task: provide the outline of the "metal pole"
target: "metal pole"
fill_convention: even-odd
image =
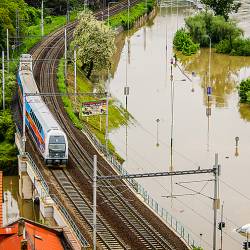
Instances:
[[[7,41],[6,41],[7,55],[7,69],[8,71],[7,72],[9,73],[9,30],[8,28],[6,32],[7,34],[6,35]]]
[[[16,9],[16,32],[15,43],[15,47],[19,46],[18,45],[18,33],[19,35],[18,28],[19,30],[18,24],[19,26],[18,17],[18,9]]]
[[[25,143],[26,139],[25,130],[25,124],[26,108],[25,104],[26,102],[26,95],[23,89],[23,128],[22,143],[22,154],[26,153],[25,152]]]
[[[109,25],[109,2],[108,4],[108,27]]]
[[[248,249],[248,241],[249,243],[248,235],[248,231],[247,233],[247,248],[245,249]]]
[[[108,156],[108,136],[109,138],[108,133],[108,127],[109,123],[108,118],[108,113],[109,97],[109,90],[110,78],[110,74],[108,69],[108,81],[106,85],[106,94],[107,92],[106,101],[106,132],[105,136],[106,148],[106,153]]]
[[[214,213],[214,217],[213,240],[213,250],[216,250],[216,240],[217,224],[217,214],[218,198],[217,188],[218,186],[218,153],[215,154],[215,155],[214,176],[215,174],[214,189],[214,200],[213,205]]]
[[[170,172],[174,171],[173,170],[173,135],[174,117],[174,89],[173,72],[173,57],[171,60],[171,72],[170,76],[171,86],[171,133],[170,150]],[[171,198],[171,208],[173,205],[173,178],[171,175],[171,194],[170,192]]]
[[[224,204],[223,202],[221,209],[221,250],[223,249],[223,228],[222,224],[223,220],[223,210]]]
[[[5,110],[5,77],[4,72],[5,74],[4,70],[5,68],[4,65],[4,51],[2,51],[2,97],[3,111]]]
[[[96,212],[97,202],[96,198],[97,186],[96,184],[97,180],[97,157],[98,156],[94,155],[93,162],[94,163],[93,166],[93,250],[96,250]]]
[[[65,74],[64,72],[65,76],[65,82],[67,82],[67,28],[65,27],[64,37],[65,43],[65,51],[64,55],[65,63]]]
[[[41,34],[43,38],[44,35],[44,4],[43,0],[42,0],[41,7]]]
[[[209,38],[210,43],[209,48],[210,48],[209,51],[209,85],[211,88],[211,40],[210,36],[208,36]]]
[[[67,0],[67,7],[66,20],[66,24],[69,24],[70,20],[69,11],[69,0]]]
[[[76,83],[77,85],[76,79],[77,75],[76,66],[76,48],[74,48],[74,86],[75,100],[76,103],[76,91],[77,93],[76,86],[77,88]]]
[[[129,24],[130,18],[130,0],[128,0],[127,5],[128,3],[128,14],[127,12],[128,20],[127,28],[129,31],[130,27],[130,22]]]
[[[178,29],[178,24],[179,26],[178,21],[179,14],[179,10],[178,6],[179,8],[178,4],[178,0],[176,0],[177,6],[177,31]]]

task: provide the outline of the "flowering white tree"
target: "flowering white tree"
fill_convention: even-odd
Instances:
[[[77,58],[82,62],[82,68],[86,73],[87,78],[90,78],[91,74],[93,70],[101,70],[110,69],[111,65],[112,56],[115,50],[115,32],[105,25],[104,22],[99,21],[94,17],[92,13],[88,11],[88,12],[81,12],[78,18],[79,22],[74,32],[74,39],[72,43],[73,48],[75,47],[77,51]]]

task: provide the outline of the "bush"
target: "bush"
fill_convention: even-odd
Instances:
[[[232,45],[232,41],[244,33],[240,28],[238,28],[235,22],[231,20],[227,21],[221,16],[215,16],[209,12],[202,12],[194,16],[189,17],[185,19],[186,25],[191,37],[195,42],[199,43],[201,47],[208,47],[210,42],[209,37],[210,37],[212,43],[216,44],[224,40],[229,40],[231,47]]]
[[[128,18],[128,14],[127,10],[125,10],[111,17],[109,21],[112,28],[113,27],[123,26],[124,30],[127,30],[129,26],[131,28],[138,19],[140,17],[147,13],[151,12],[154,6],[155,2],[155,0],[147,0],[147,6],[145,6],[145,2],[144,1],[137,4],[130,9],[129,21]]]
[[[189,33],[187,33],[184,29],[180,29],[179,31],[178,29],[175,35],[173,43],[176,50],[181,51],[184,55],[188,55],[195,54],[199,48],[199,44],[195,44],[192,40]]]
[[[219,53],[223,53],[232,55],[237,56],[250,56],[250,39],[248,38],[238,38],[234,40],[233,40],[231,45],[229,40],[224,40],[220,42],[220,43],[216,45],[216,52]]]
[[[238,89],[239,96],[240,98],[240,102],[243,103],[250,103],[250,77],[249,79],[243,80],[240,84],[239,88]]]
[[[47,24],[51,24],[52,22],[52,17],[50,16],[46,16],[45,19],[45,23]]]

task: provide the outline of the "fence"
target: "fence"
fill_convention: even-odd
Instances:
[[[173,229],[178,233],[180,237],[184,239],[184,240],[190,247],[195,246],[195,242],[193,238],[193,237],[183,225],[164,208],[163,208],[159,205],[157,201],[152,198],[143,186],[138,183],[135,179],[126,179],[128,183],[136,193],[140,194],[146,204],[155,212]],[[105,155],[107,160],[120,174],[125,175],[129,173],[124,169],[124,168],[116,159],[113,155],[109,153],[107,155],[106,151],[106,147],[99,142],[99,141],[91,131],[85,126],[82,132],[87,135],[87,136],[92,142],[99,151]]]
[[[50,196],[56,204],[63,215],[66,219],[73,231],[84,248],[87,247],[89,247],[89,243],[87,241],[84,237],[72,218],[67,211],[60,201],[57,198],[57,197],[49,192],[49,187],[42,174],[35,163],[32,158],[28,152],[25,152],[25,155],[28,159],[30,163],[33,170],[38,177],[41,184],[43,188],[42,191],[42,197]],[[17,127],[17,133],[19,133],[19,138],[21,138],[20,135],[19,129]]]

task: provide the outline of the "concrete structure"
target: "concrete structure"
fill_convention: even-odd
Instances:
[[[43,216],[47,221],[54,220],[58,226],[62,227],[65,234],[68,239],[71,243],[72,249],[81,249],[90,247],[88,243],[83,236],[71,217],[70,216],[67,211],[60,202],[60,201],[50,195],[49,188],[40,171],[37,167],[28,153],[22,153],[21,135],[17,132],[15,135],[15,141],[19,151],[22,154],[18,156],[19,187],[19,192],[20,196],[24,199],[31,199],[39,201],[40,211]]]

